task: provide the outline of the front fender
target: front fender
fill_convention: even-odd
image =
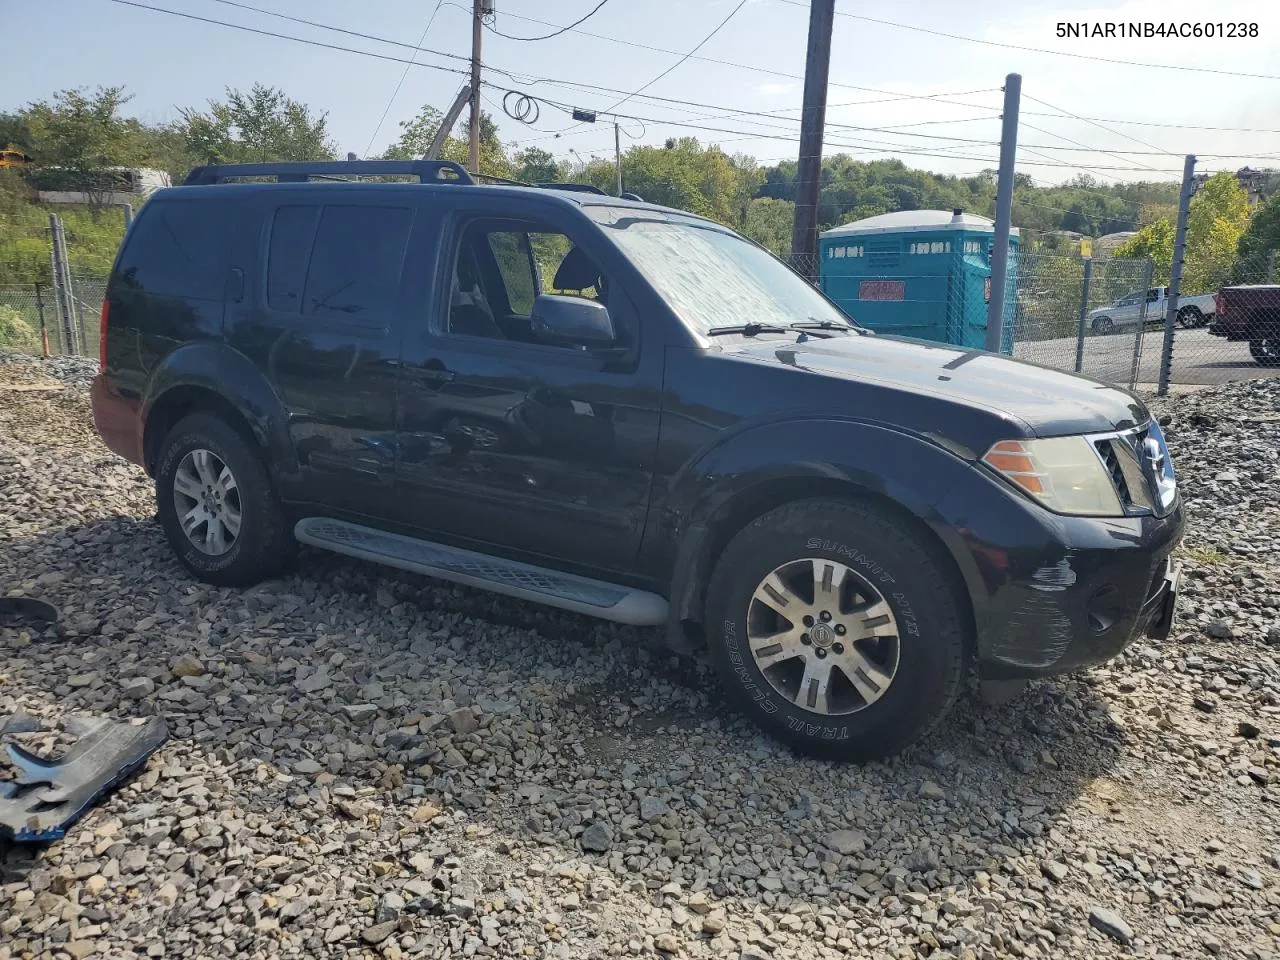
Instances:
[[[885,499],[929,527],[953,558],[967,586],[972,589],[982,579],[971,558],[937,512],[936,506],[973,468],[965,457],[936,440],[849,418],[803,418],[757,425],[728,436],[690,462],[673,479],[662,518],[670,551],[672,636],[682,620],[701,621],[702,591],[714,564],[714,549],[738,527],[760,513],[798,497],[846,492]]]
[[[163,407],[178,396],[190,396],[190,391],[205,391],[212,394],[239,414],[261,448],[273,474],[297,474],[298,460],[289,437],[287,410],[278,395],[258,368],[240,353],[220,342],[206,341],[185,344],[168,354],[152,371],[143,394],[142,415],[145,430],[153,412]],[[145,449],[151,450],[155,440],[148,432]]]

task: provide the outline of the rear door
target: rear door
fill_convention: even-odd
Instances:
[[[297,471],[283,480],[285,498],[371,518],[385,517],[394,471],[395,395],[399,312],[405,292],[402,281],[415,210],[404,192],[377,192],[370,187],[347,189],[327,186],[263,193],[259,203],[255,249],[239,300],[228,304],[227,340],[255,363],[275,389],[287,413],[289,434],[297,460]]]

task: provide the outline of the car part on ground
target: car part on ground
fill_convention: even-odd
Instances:
[[[58,621],[59,611],[52,603],[36,597],[24,596],[0,596],[0,627],[17,627],[29,624],[51,625]]]
[[[55,760],[40,757],[12,744],[6,745],[10,761],[20,770],[19,778],[0,782],[0,832],[16,842],[45,842],[60,839],[100,796],[121,782],[141,766],[168,738],[167,725],[162,717],[152,717],[140,722],[120,722],[104,720],[83,735],[65,755]]]

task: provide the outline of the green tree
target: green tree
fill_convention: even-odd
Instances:
[[[397,141],[386,148],[381,155],[381,159],[411,160],[423,157],[434,139],[443,117],[441,110],[429,104],[423,106],[412,119],[400,123],[401,133]],[[482,174],[511,178],[513,173],[512,165],[498,136],[496,125],[490,115],[482,110],[480,118],[480,138],[479,167]],[[469,143],[466,120],[462,120],[446,139],[439,155],[440,159],[453,160],[469,168]]]
[[[225,102],[210,101],[207,113],[183,108],[178,127],[192,156],[204,163],[221,163],[320,160],[336,158],[336,147],[327,134],[327,114],[315,115],[307,105],[289,98],[282,90],[255,83],[247,93],[227,87]]]
[[[1192,200],[1187,223],[1187,247],[1183,289],[1190,293],[1201,293],[1215,290],[1230,281],[1239,242],[1249,223],[1248,196],[1233,173],[1223,172],[1208,178]]]
[[[30,132],[32,154],[37,164],[37,173],[47,178],[51,186],[87,194],[92,206],[99,206],[112,186],[113,178],[106,168],[130,163],[136,159],[128,133],[128,124],[119,114],[120,108],[131,99],[122,87],[98,87],[92,94],[81,88],[58,91],[50,101],[36,101],[26,108],[23,118]]]
[[[1170,275],[1175,234],[1174,225],[1170,220],[1161,218],[1139,230],[1136,235],[1115,248],[1112,255],[1118,259],[1150,259],[1154,261],[1153,282],[1159,284],[1167,283]]]
[[[1255,210],[1248,228],[1240,238],[1238,246],[1238,254],[1242,259],[1250,261],[1259,261],[1271,251],[1280,249],[1280,194],[1276,194]]]
[[[759,243],[780,256],[788,255],[791,249],[794,218],[794,204],[789,201],[766,197],[758,197],[749,201],[744,222],[741,229],[743,235]]]
[[[518,152],[514,157],[515,178],[527,183],[546,182],[555,182],[561,179],[561,169],[553,154],[540,148],[531,147]]]

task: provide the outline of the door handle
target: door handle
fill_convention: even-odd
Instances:
[[[447,369],[441,360],[433,358],[424,363],[422,369],[426,378],[442,384],[452,382],[455,378],[454,372]]]

